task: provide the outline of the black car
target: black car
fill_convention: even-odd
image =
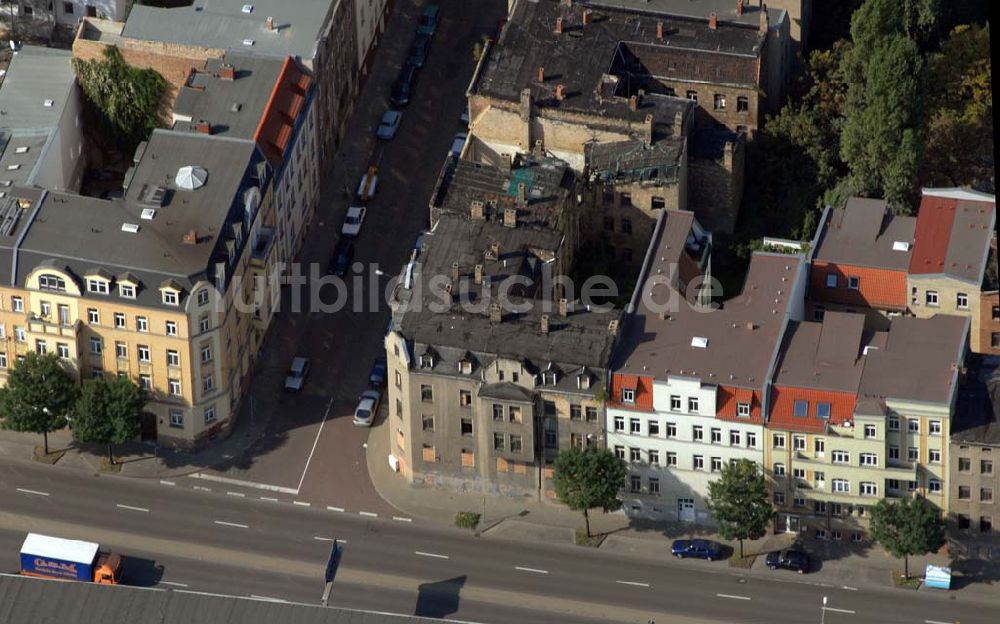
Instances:
[[[352,241],[348,240],[341,240],[338,245],[328,268],[328,273],[341,277],[345,275],[348,271],[354,256],[354,245]]]
[[[809,570],[810,564],[809,558],[807,554],[801,551],[788,549],[780,551],[771,551],[766,557],[766,564],[768,568],[772,570],[779,569],[786,569],[795,571],[800,574],[803,574]]]
[[[406,106],[410,101],[413,89],[414,90],[418,68],[411,64],[406,64],[403,68],[392,88],[390,100],[393,105],[399,107]]]

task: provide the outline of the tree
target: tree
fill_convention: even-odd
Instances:
[[[49,452],[47,434],[63,427],[76,399],[78,387],[54,354],[40,355],[31,351],[11,369],[0,402],[0,413],[3,417],[3,427],[14,431],[42,433],[45,455]]]
[[[120,147],[127,153],[131,153],[141,141],[146,140],[154,129],[161,126],[161,109],[167,81],[156,70],[133,68],[126,63],[117,47],[109,46],[104,49],[104,58],[93,60],[73,59],[72,63],[87,102],[93,106],[105,131],[117,138]]]
[[[732,464],[724,464],[720,478],[709,483],[709,498],[708,505],[718,526],[720,534],[727,539],[738,539],[740,558],[743,558],[743,541],[749,539],[758,539],[764,536],[774,513],[770,501],[766,480],[763,474],[759,473],[757,466],[754,462],[744,459]]]
[[[109,462],[114,465],[113,445],[123,443],[140,435],[143,409],[147,401],[147,394],[128,378],[113,376],[102,376],[84,382],[79,398],[74,407],[73,416],[73,436],[77,442],[107,444]]]
[[[945,524],[938,511],[922,498],[901,499],[894,502],[884,499],[871,508],[870,528],[873,538],[895,557],[904,557],[904,576],[909,579],[908,556],[922,555],[937,551],[944,544],[945,538]]]
[[[626,465],[609,450],[594,447],[583,450],[575,447],[560,452],[555,462],[553,480],[557,497],[572,510],[582,511],[585,521],[587,536],[591,536],[589,517],[589,509],[600,508],[605,512],[614,511],[622,507],[618,495],[627,475]]]

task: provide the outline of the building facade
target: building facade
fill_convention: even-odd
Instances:
[[[953,544],[960,555],[987,560],[994,558],[1000,547],[1000,529],[996,524],[1000,519],[996,510],[996,498],[1000,491],[1000,433],[996,416],[996,396],[974,406],[966,405],[970,410],[960,415],[950,441],[948,495],[950,500],[949,529]]]

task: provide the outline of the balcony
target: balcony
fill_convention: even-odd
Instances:
[[[30,334],[49,336],[63,337],[75,339],[79,328],[80,322],[79,320],[69,324],[61,324],[54,318],[49,316],[44,317],[31,313],[26,316],[27,329]]]

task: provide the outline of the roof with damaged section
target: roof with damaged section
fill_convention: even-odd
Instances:
[[[728,22],[759,26],[762,10],[766,10],[772,28],[783,20],[787,14],[786,9],[769,7],[764,3],[758,2],[754,3],[749,0],[745,2],[741,13],[737,13],[737,0],[576,0],[581,3],[597,8],[625,9],[668,17],[682,17],[707,20],[712,14],[716,15],[719,22]]]
[[[909,266],[916,222],[914,217],[895,215],[889,210],[885,200],[850,197],[844,207],[831,211],[828,220],[822,224],[813,258],[819,261],[906,272]]]
[[[910,275],[945,275],[978,285],[983,281],[990,251],[990,242],[996,231],[996,215],[995,196],[962,189],[923,189],[916,225],[914,249],[909,268]]]
[[[587,164],[592,178],[596,177],[606,182],[615,182],[625,180],[664,184],[677,182],[684,150],[683,139],[660,140],[651,145],[639,140],[633,140],[602,143],[588,143],[585,148]]]

